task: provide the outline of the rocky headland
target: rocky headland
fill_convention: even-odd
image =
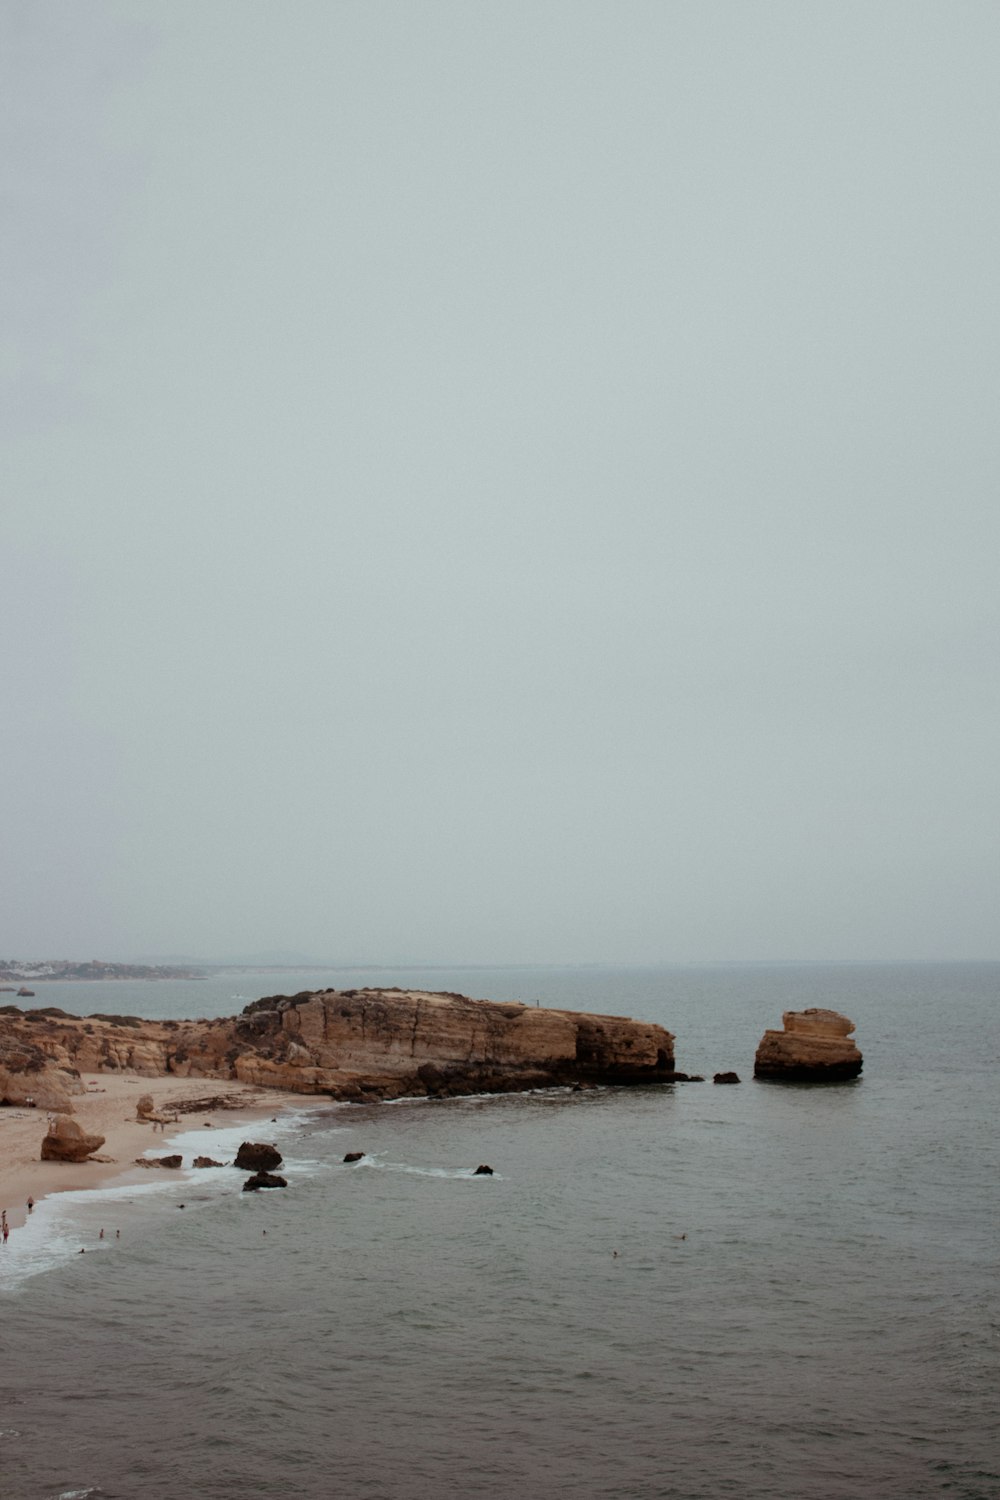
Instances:
[[[792,1082],[816,1082],[839,1081],[856,1077],[862,1072],[863,1056],[851,1038],[855,1028],[853,1022],[841,1014],[825,1009],[810,1008],[800,1012],[787,1011],[783,1016],[783,1030],[770,1029],[765,1032],[756,1052],[754,1072],[756,1078]]]
[[[12,1005],[0,1008],[0,1100],[72,1114],[72,1096],[82,1091],[80,1073],[133,1072],[142,1076],[219,1079],[307,1094],[359,1101],[393,1097],[439,1097],[484,1092],[504,1092],[557,1085],[633,1084],[684,1079],[674,1069],[674,1035],[658,1025],[623,1018],[472,999],[457,994],[391,989],[306,992],[257,1000],[236,1017],[191,1021],[151,1021],[132,1016],[71,1016],[54,1007],[23,1011]]]

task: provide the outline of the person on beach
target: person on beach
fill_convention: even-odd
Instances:
[[[29,1196],[27,1200],[27,1210],[29,1214],[33,1211],[34,1204],[34,1200],[32,1196]]]
[[[2,1241],[5,1246],[6,1244],[10,1233],[9,1225],[4,1218],[2,1226]]]

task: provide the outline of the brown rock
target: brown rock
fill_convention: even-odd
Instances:
[[[669,1080],[674,1066],[673,1036],[662,1027],[629,1019],[475,1000],[456,994],[388,990],[330,991],[293,997],[273,997],[231,1023],[241,1050],[232,1067],[242,1081],[349,1099],[429,1094],[437,1098],[473,1092],[497,1092],[580,1082],[627,1083]]]
[[[205,1156],[198,1156],[194,1158],[193,1165],[196,1168],[204,1168],[221,1167],[225,1164]]]
[[[27,1091],[45,1108],[69,1107],[64,1093],[82,1090],[73,1070],[224,1079],[365,1103],[402,1096],[435,1097],[578,1084],[674,1082],[674,1037],[661,1026],[625,1018],[473,999],[458,994],[379,989],[329,990],[257,1001],[237,1017],[163,1022],[99,1015],[83,1018],[54,1013],[20,1013],[0,1018],[0,1068],[6,1066],[2,1048],[9,1041],[18,1057],[8,1071],[33,1070]],[[38,1072],[64,1079],[59,1104],[41,1094]],[[216,1107],[206,1099],[197,1106],[200,1111]]]
[[[365,1153],[359,1151],[347,1152],[343,1158],[343,1163],[355,1163],[363,1159]]]
[[[235,1166],[241,1169],[259,1173],[264,1172],[281,1165],[282,1157],[275,1147],[271,1144],[243,1142],[240,1147],[235,1160]]]
[[[182,1154],[170,1154],[158,1158],[152,1157],[137,1158],[134,1164],[146,1168],[164,1168],[173,1170],[181,1168],[182,1162]]]
[[[142,1095],[137,1102],[136,1111],[137,1119],[142,1120],[150,1119],[154,1112],[154,1103],[153,1096],[147,1093]]]
[[[855,1078],[862,1070],[863,1056],[850,1037],[855,1024],[844,1016],[828,1010],[812,1008],[800,1012],[785,1012],[783,1018],[783,1031],[767,1030],[757,1049],[754,1072],[756,1078],[797,1082],[827,1082]]]
[[[77,1121],[69,1118],[61,1117],[52,1121],[46,1134],[42,1141],[40,1159],[68,1162],[82,1162],[105,1143],[105,1137],[98,1135],[86,1135]]]
[[[739,1084],[740,1080],[738,1074],[733,1071],[716,1073],[713,1078],[713,1083],[726,1085]]]
[[[261,1171],[247,1178],[243,1185],[243,1191],[254,1191],[264,1188],[280,1188],[287,1187],[287,1182],[284,1177]]]

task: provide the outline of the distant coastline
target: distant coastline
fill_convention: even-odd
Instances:
[[[147,965],[107,962],[95,960],[83,962],[68,960],[0,960],[0,986],[14,986],[51,981],[86,981],[105,982],[117,980],[133,981],[148,980],[190,980],[207,978],[207,969],[200,967]]]

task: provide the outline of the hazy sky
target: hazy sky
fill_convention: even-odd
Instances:
[[[296,949],[332,960],[461,962],[997,956],[1000,843],[1000,423],[1000,8],[990,3],[643,0],[209,0],[0,0],[2,738],[0,954],[26,957]]]

